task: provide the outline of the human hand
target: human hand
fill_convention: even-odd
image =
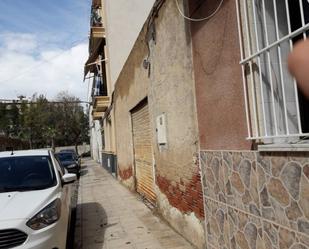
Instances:
[[[304,40],[299,42],[294,46],[293,51],[289,54],[288,59],[288,67],[290,72],[295,78],[299,87],[307,98],[309,98],[309,42],[308,40]]]

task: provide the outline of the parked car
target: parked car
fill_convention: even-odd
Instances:
[[[65,151],[67,152],[60,152],[55,154],[61,165],[67,169],[68,171],[68,172],[77,174],[79,176],[80,169],[81,167],[79,158],[76,157],[73,152],[69,152]]]
[[[86,157],[90,157],[91,156],[91,152],[89,151],[85,151],[87,152],[83,152],[81,155],[82,158]]]
[[[65,152],[72,153],[78,160],[80,157],[77,153],[75,149],[62,149],[58,152]]]
[[[59,165],[52,152],[48,150],[28,150],[30,151],[0,152],[0,248],[37,249],[57,248],[62,249],[66,249],[67,232],[70,226],[72,207],[73,209],[72,196],[73,186],[71,185],[77,178],[75,174],[71,174]]]

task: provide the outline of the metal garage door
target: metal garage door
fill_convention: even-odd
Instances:
[[[137,192],[147,198],[150,202],[155,203],[156,197],[154,190],[154,181],[153,158],[151,141],[150,118],[149,120],[148,106],[147,101],[142,101],[144,102],[140,104],[131,111],[133,136],[134,154],[135,167],[136,187]]]

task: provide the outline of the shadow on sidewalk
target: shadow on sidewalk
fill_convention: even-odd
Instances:
[[[103,249],[105,231],[109,227],[114,225],[112,224],[108,224],[108,219],[105,211],[103,207],[98,203],[94,202],[89,202],[91,203],[86,203],[78,204],[77,207],[78,212],[77,219],[80,220],[80,224],[79,234],[77,231],[75,238],[74,249],[82,249],[84,244],[88,249],[90,245],[92,249]]]
[[[88,166],[84,161],[81,165],[80,172],[80,176],[84,176],[88,174],[88,168],[87,170]]]
[[[84,170],[88,168],[88,166],[84,161],[81,165],[81,170]]]
[[[81,169],[80,172],[80,176],[84,176],[88,174],[88,170],[86,169]]]

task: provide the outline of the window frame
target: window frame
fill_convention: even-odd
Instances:
[[[259,48],[259,40],[257,28],[257,21],[256,17],[257,13],[255,5],[256,0],[247,1],[245,0],[236,0],[237,19],[238,27],[241,58],[240,63],[242,71],[243,88],[244,92],[246,118],[248,135],[247,140],[256,140],[260,143],[268,144],[291,143],[297,143],[305,137],[309,136],[309,133],[302,132],[301,116],[299,108],[299,102],[297,86],[295,79],[293,79],[293,83],[295,98],[297,121],[297,132],[290,132],[286,105],[286,100],[283,100],[285,114],[284,117],[284,124],[287,130],[283,133],[279,134],[277,130],[278,126],[276,116],[275,100],[273,99],[272,107],[267,107],[273,109],[274,115],[273,115],[275,134],[268,134],[267,130],[267,126],[272,126],[273,124],[267,123],[265,117],[265,104],[263,98],[263,90],[261,90],[260,99],[256,99],[257,92],[255,76],[253,69],[253,65],[257,60],[259,73],[260,89],[265,83],[261,75],[260,57],[267,54],[268,58],[268,64],[273,63],[269,57],[269,51],[272,49],[278,49],[278,56],[280,56],[281,47],[283,43],[288,41],[290,46],[290,51],[293,47],[293,43],[292,39],[301,34],[306,38],[306,33],[309,29],[309,23],[305,23],[303,6],[299,0],[302,24],[300,28],[294,31],[291,30],[288,0],[285,0],[286,15],[288,26],[288,34],[282,37],[278,36],[279,31],[276,0],[270,0],[273,4],[274,17],[276,34],[276,38],[275,42],[270,42],[266,40],[267,46]],[[281,82],[283,90],[283,99],[287,96],[284,91],[284,81],[282,73],[282,61],[280,57],[278,59],[280,71]],[[264,21],[266,24],[265,12],[266,14],[265,4],[265,0],[260,0],[263,5]],[[250,34],[250,29],[254,29],[256,41]],[[256,52],[250,46],[252,41],[256,43]],[[274,73],[270,70],[270,75],[269,80],[272,81],[272,75]],[[249,22],[250,17],[253,21],[254,25]],[[266,36],[267,38],[267,26],[265,23]],[[273,88],[271,90],[272,96],[274,93]],[[248,13],[250,9],[252,13]],[[247,72],[249,67],[249,75]],[[264,128],[264,132],[260,131]],[[251,88],[249,82],[251,82]],[[263,114],[261,116],[259,112]]]

